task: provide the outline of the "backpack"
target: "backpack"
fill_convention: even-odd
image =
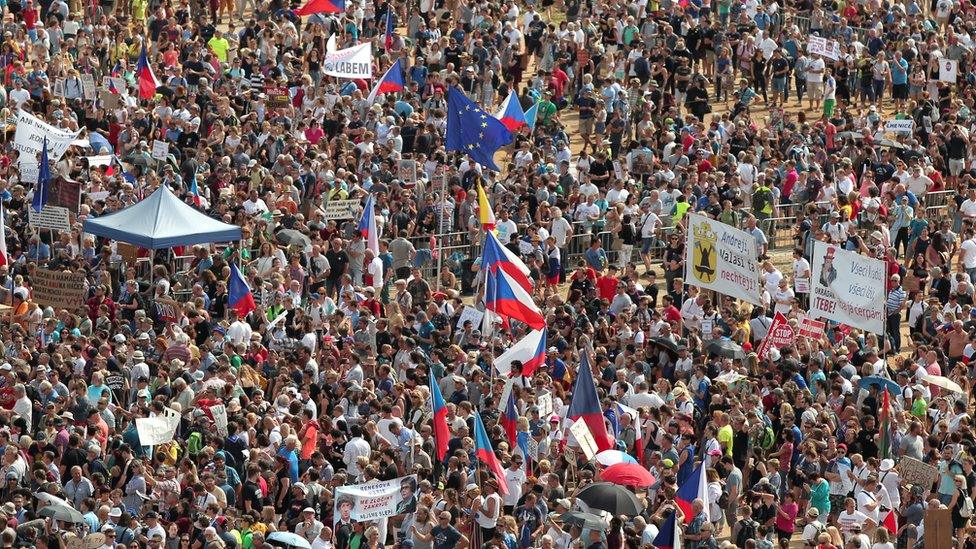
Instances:
[[[758,442],[759,446],[764,450],[768,450],[774,445],[775,441],[775,435],[773,430],[770,426],[766,426],[763,432],[760,436]]]
[[[187,452],[192,456],[196,456],[202,449],[202,435],[198,432],[194,432],[189,435],[187,442]]]
[[[759,524],[755,520],[749,519],[743,519],[738,522],[740,528],[735,540],[735,544],[740,547],[745,547],[748,540],[754,540],[758,539],[758,530]]]
[[[767,186],[757,187],[752,199],[754,212],[759,213],[763,213],[767,206],[771,205],[773,197],[772,192]]]

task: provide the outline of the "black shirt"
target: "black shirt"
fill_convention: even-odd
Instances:
[[[336,251],[330,248],[328,252],[325,255],[331,268],[328,278],[331,280],[339,280],[344,273],[349,262],[349,255],[343,250]]]

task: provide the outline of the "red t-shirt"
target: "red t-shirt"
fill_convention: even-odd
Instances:
[[[615,297],[616,291],[619,281],[616,277],[606,276],[602,276],[597,279],[596,285],[598,292],[598,296],[602,299],[606,299],[611,300]]]

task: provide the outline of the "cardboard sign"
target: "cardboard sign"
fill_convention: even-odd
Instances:
[[[361,209],[361,202],[356,198],[351,200],[332,200],[327,203],[324,210],[324,220],[331,220],[352,219],[356,217]]]
[[[581,416],[570,426],[570,431],[581,448],[588,461],[593,459],[599,449],[588,427]]]
[[[907,457],[902,457],[897,466],[900,475],[905,483],[916,485],[921,487],[926,490],[931,488],[933,484],[939,476],[937,468],[913,458]]]
[[[62,308],[73,310],[83,305],[85,301],[85,275],[79,273],[55,271],[37,267],[31,275],[30,280],[33,291],[33,300],[42,305],[49,305],[57,309]]]
[[[410,159],[402,159],[398,161],[398,179],[400,180],[401,186],[408,188],[416,185],[417,179],[417,168],[415,160]]]
[[[42,229],[48,229],[66,232],[70,232],[71,229],[68,209],[64,207],[45,205],[41,212],[37,212],[32,208],[29,209],[29,226]]]
[[[116,251],[123,259],[123,261],[129,265],[135,265],[138,259],[139,247],[131,244],[119,242],[116,247]]]
[[[116,109],[122,106],[123,103],[121,95],[105,90],[99,90],[98,93],[100,102],[102,107],[109,110]]]
[[[47,205],[62,207],[67,209],[71,212],[77,214],[79,210],[81,198],[81,183],[69,180],[61,176],[57,176],[51,181],[48,192],[48,201]]]
[[[927,548],[945,548],[952,547],[952,534],[953,530],[952,519],[952,509],[938,509],[930,508],[926,510],[924,518],[924,530],[925,534],[924,545]]]
[[[151,157],[156,160],[165,161],[167,156],[169,153],[169,143],[164,141],[158,140],[154,140],[152,144]]]
[[[267,96],[267,104],[269,108],[285,108],[289,106],[291,102],[291,97],[288,88],[283,86],[272,86],[270,85],[265,87],[265,92]]]
[[[798,336],[810,340],[818,341],[823,337],[826,324],[825,322],[807,317],[800,319],[798,327]]]

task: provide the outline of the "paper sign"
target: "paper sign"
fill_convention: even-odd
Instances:
[[[90,198],[93,202],[101,200],[105,200],[110,194],[110,191],[99,191],[87,193],[88,198]]]
[[[466,321],[470,320],[474,329],[478,329],[481,324],[484,314],[485,313],[471,306],[464,306],[456,324],[456,328],[461,329]]]
[[[903,120],[888,120],[885,124],[885,132],[904,133],[912,133],[914,125],[914,120],[910,119],[905,119]]]
[[[29,209],[29,225],[36,228],[49,229],[66,232],[70,232],[69,209],[62,207],[45,205],[41,212],[37,212],[32,208]]]
[[[66,87],[64,78],[57,78],[53,85],[52,91],[52,95],[56,97],[64,97]]]
[[[214,405],[210,407],[210,411],[213,417],[218,434],[222,437],[226,437],[228,434],[228,420],[226,406],[222,404],[218,405]]]
[[[337,487],[335,493],[334,522],[363,522],[403,514],[413,513],[417,507],[417,492],[418,482],[416,474],[391,480],[354,485]]]
[[[285,108],[289,106],[291,102],[291,97],[288,88],[283,86],[269,86],[264,89],[267,96],[267,104],[269,108]]]
[[[897,466],[900,475],[904,483],[919,486],[926,490],[931,488],[933,484],[939,475],[937,468],[913,458],[909,457],[902,457]]]
[[[950,59],[939,59],[939,80],[946,82],[956,82],[958,71],[958,62]]]
[[[42,305],[49,305],[55,308],[76,309],[84,304],[86,277],[81,273],[54,271],[37,267],[31,275],[30,280],[33,291],[33,300]]]
[[[83,95],[86,100],[94,100],[96,96],[96,87],[93,74],[81,74],[80,77],[82,83]]]
[[[165,161],[167,156],[169,153],[169,143],[164,141],[158,140],[154,140],[152,145],[151,156],[154,159],[162,161]]]
[[[20,184],[32,186],[37,183],[39,174],[39,164],[25,161],[20,163],[17,167],[20,175]]]
[[[544,419],[552,415],[554,410],[553,407],[553,400],[551,392],[541,392],[537,398],[537,405],[540,410],[540,416]]]
[[[166,443],[172,440],[180,423],[180,414],[174,410],[168,408],[164,408],[163,415],[149,418],[136,418],[135,422],[140,444],[146,446],[153,446]]]
[[[829,40],[825,38],[817,36],[809,36],[807,51],[811,54],[821,55],[833,60],[838,60],[840,55],[840,47],[838,42],[833,40]]]
[[[619,160],[615,160],[613,163],[614,174],[617,180],[624,181],[624,173],[621,162]]]
[[[818,341],[823,337],[826,324],[824,321],[817,320],[807,317],[805,317],[799,320],[798,331],[799,337],[814,341]]]
[[[828,319],[878,334],[884,334],[887,269],[886,264],[881,260],[848,251],[837,245],[816,241],[811,262],[813,266],[813,284],[809,310],[811,317]]]
[[[361,208],[361,202],[356,198],[351,200],[332,200],[327,203],[324,212],[324,220],[331,220],[352,219],[356,217]]]
[[[789,324],[785,316],[781,313],[777,312],[765,338],[762,341],[757,351],[758,360],[763,360],[766,356],[771,348],[779,349],[785,346],[790,345],[794,342],[796,335],[793,329]]]
[[[592,460],[598,451],[598,447],[588,427],[582,417],[574,422],[570,428],[570,431],[581,448],[588,461]]]
[[[413,187],[417,181],[417,169],[416,162],[411,159],[402,159],[398,161],[398,179],[400,180],[401,186],[408,188]]]

